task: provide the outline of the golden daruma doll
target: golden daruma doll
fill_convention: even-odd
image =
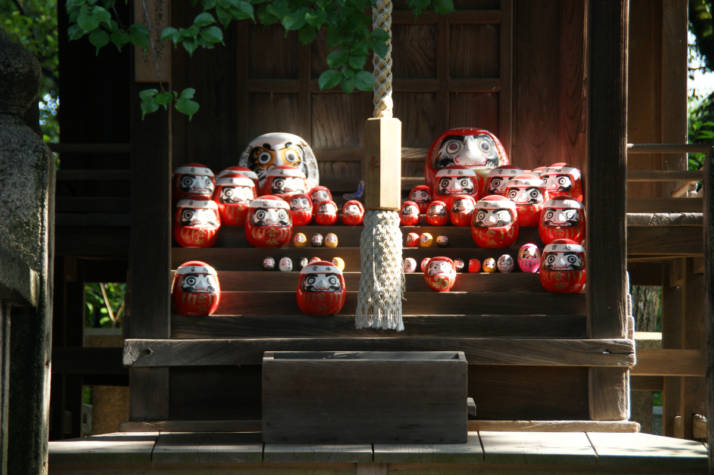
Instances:
[[[454,286],[456,275],[456,271],[454,263],[450,258],[442,256],[438,256],[429,259],[424,272],[424,277],[427,284],[432,290],[439,292],[449,291]]]
[[[176,201],[183,199],[202,200],[210,200],[213,195],[215,184],[214,174],[210,168],[198,163],[190,163],[179,167],[174,170],[174,176],[173,199]]]
[[[300,273],[297,290],[297,302],[300,309],[303,313],[311,315],[333,315],[339,312],[344,305],[346,297],[345,281],[342,273],[335,264],[325,261],[319,260],[304,267]]]
[[[211,266],[201,261],[189,261],[179,266],[174,276],[172,287],[172,302],[174,311],[182,315],[210,315],[217,309],[220,299],[220,287],[216,270]]]
[[[522,174],[510,180],[506,187],[506,191],[505,196],[516,204],[518,216],[518,221],[520,226],[537,226],[538,222],[545,198],[545,191],[541,180],[537,175],[531,174]]]
[[[551,292],[572,293],[580,293],[586,285],[585,252],[583,246],[569,239],[558,239],[545,246],[541,257],[540,279],[541,283],[545,289]]]
[[[250,178],[241,175],[218,178],[216,182],[216,188],[214,193],[213,200],[217,203],[222,225],[241,226],[244,224],[249,204],[251,200],[255,199],[256,195],[254,182]]]
[[[284,200],[272,195],[264,195],[250,202],[245,224],[245,232],[247,240],[252,246],[259,247],[279,247],[290,241],[292,233],[292,221],[289,210],[289,206]]]
[[[210,247],[215,243],[216,237],[221,224],[217,203],[211,200],[180,200],[176,205],[176,212],[174,221],[173,232],[174,238],[179,245],[183,247]]]
[[[471,226],[471,234],[474,241],[478,246],[485,248],[502,248],[509,247],[517,240],[519,229],[516,207],[515,203],[503,196],[497,195],[490,195],[483,198],[476,203],[476,208],[473,214]]]
[[[544,244],[548,244],[557,239],[563,238],[572,240],[580,244],[582,244],[586,236],[584,207],[581,203],[574,199],[567,197],[562,197],[549,200],[545,202],[539,223],[539,235]]]

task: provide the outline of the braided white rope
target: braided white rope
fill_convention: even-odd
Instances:
[[[399,215],[396,211],[370,210],[366,214],[360,240],[361,274],[356,316],[356,328],[371,328],[404,331],[402,318],[402,302],[405,284],[402,260],[402,233],[399,227],[400,221]]]
[[[374,118],[393,117],[392,84],[392,21],[391,17],[392,13],[392,4],[391,0],[377,0],[375,5],[372,9],[373,29],[381,29],[386,31],[389,36],[387,40],[387,52],[384,58],[380,58],[377,54],[373,54],[373,73],[375,80],[373,91]]]

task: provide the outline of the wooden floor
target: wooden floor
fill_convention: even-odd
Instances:
[[[347,473],[382,474],[394,472],[443,473],[629,473],[705,473],[707,468],[707,449],[699,442],[640,433],[571,432],[470,432],[467,444],[421,445],[347,445],[339,446],[262,444],[259,433],[115,433],[74,440],[50,442],[50,474],[61,473],[141,474],[148,473],[195,474],[262,473]]]

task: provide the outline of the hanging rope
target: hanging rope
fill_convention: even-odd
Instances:
[[[368,328],[403,331],[404,327],[402,319],[402,301],[405,289],[405,281],[402,260],[402,234],[399,227],[400,221],[398,212],[390,210],[378,210],[367,210],[360,239],[361,275],[356,314],[356,328]],[[375,83],[373,92],[374,114],[375,118],[391,118],[393,114],[392,92],[391,23],[392,4],[390,0],[378,0],[372,11],[373,17],[373,28],[380,28],[388,32],[387,52],[384,58],[374,55],[373,59]]]

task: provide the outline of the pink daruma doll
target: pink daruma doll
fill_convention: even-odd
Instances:
[[[576,200],[566,197],[561,197],[549,200],[545,202],[539,223],[539,235],[544,244],[548,244],[557,239],[570,239],[580,244],[582,244],[586,236],[584,208],[582,204]]]
[[[471,234],[474,241],[478,246],[485,248],[502,248],[509,247],[517,240],[519,229],[516,206],[512,201],[505,197],[498,195],[489,195],[478,201],[473,216],[471,226]]]
[[[302,312],[309,315],[333,315],[339,312],[344,305],[346,297],[345,281],[342,273],[336,265],[326,261],[319,260],[304,267],[300,273],[297,290],[297,303]]]
[[[342,220],[343,224],[351,226],[356,226],[362,224],[365,213],[365,209],[363,204],[357,200],[350,200],[345,202],[342,209]]]
[[[211,247],[215,242],[221,223],[217,204],[211,200],[180,200],[176,205],[176,212],[174,221],[173,232],[174,238],[179,245],[183,247]]]
[[[471,195],[454,195],[450,197],[448,206],[449,210],[449,219],[452,225],[457,226],[469,226],[475,207],[475,201]]]
[[[213,200],[217,203],[222,225],[237,226],[243,226],[248,207],[251,200],[255,199],[256,195],[254,182],[250,178],[240,175],[235,176],[223,177],[217,179]]]
[[[419,207],[417,203],[413,201],[404,201],[401,206],[400,215],[400,224],[403,226],[414,226],[418,224],[419,220]]]
[[[558,239],[545,246],[542,254],[540,274],[540,281],[544,288],[550,292],[571,293],[580,293],[586,285],[585,252],[583,246],[569,239]]]
[[[445,292],[450,290],[454,286],[456,275],[456,271],[454,263],[450,258],[442,256],[439,256],[429,259],[424,272],[424,277],[427,284],[432,290],[439,292]]]
[[[549,166],[541,173],[541,177],[545,186],[546,195],[546,199],[551,199],[559,197],[570,197],[580,202],[583,202],[581,171],[577,168],[560,163]]]
[[[204,200],[212,199],[215,185],[215,179],[212,170],[204,165],[197,163],[190,163],[179,167],[174,170],[174,176],[173,199],[176,201],[183,199]]]
[[[431,189],[426,185],[417,185],[410,190],[408,197],[408,201],[413,201],[417,203],[419,207],[420,213],[425,213],[429,204],[432,200]]]
[[[516,177],[509,181],[506,187],[506,191],[505,196],[514,202],[516,205],[518,216],[519,226],[537,226],[538,222],[545,198],[544,188],[541,180],[537,175],[531,174],[524,174]]]
[[[272,195],[264,195],[250,202],[245,224],[245,232],[248,242],[255,247],[279,247],[289,242],[291,238],[293,225],[288,204],[284,200]]]
[[[179,266],[174,276],[172,287],[172,302],[174,311],[182,315],[196,315],[205,316],[213,314],[219,305],[220,297],[220,288],[216,269],[204,262],[195,260],[186,262]]]
[[[536,273],[539,271],[541,264],[541,255],[537,245],[532,243],[527,243],[520,246],[517,256],[517,263],[522,272],[527,273]]]

